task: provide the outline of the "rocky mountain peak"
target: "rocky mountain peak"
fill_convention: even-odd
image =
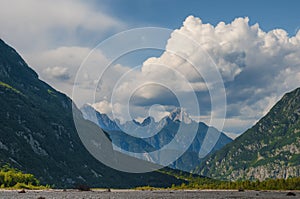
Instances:
[[[141,124],[141,126],[146,126],[153,122],[155,122],[154,118],[150,116],[146,118],[145,118]]]
[[[179,120],[177,121],[183,122],[187,124],[189,124],[193,121],[192,120],[188,114],[188,113],[185,112],[183,108],[179,107],[177,107],[172,111],[171,111],[168,117],[170,120],[174,121]]]

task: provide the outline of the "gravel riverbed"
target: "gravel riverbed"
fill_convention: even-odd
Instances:
[[[54,190],[30,191],[26,190],[25,193],[20,193],[15,190],[0,190],[0,198],[3,199],[63,199],[117,199],[139,199],[162,198],[166,199],[171,198],[201,198],[205,199],[214,198],[220,199],[227,198],[263,198],[267,199],[276,198],[280,199],[289,198],[300,198],[300,191],[291,191],[291,193],[288,191],[247,191],[241,192],[233,190],[232,191],[214,190],[188,190],[184,191],[182,190],[178,191],[166,190],[145,191],[127,190],[111,190],[111,192],[104,190],[88,191],[66,190]]]

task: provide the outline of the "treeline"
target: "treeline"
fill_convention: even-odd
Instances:
[[[49,186],[41,186],[39,180],[34,177],[34,175],[30,174],[23,173],[20,171],[14,168],[12,168],[8,165],[5,165],[0,168],[0,187],[2,188],[6,188],[25,189],[40,189],[49,188]]]
[[[300,190],[300,177],[296,177],[285,179],[269,179],[262,181],[255,180],[257,181],[244,180],[232,182],[233,181],[225,181],[217,180],[206,177],[193,174],[185,172],[177,172],[170,170],[160,170],[160,172],[171,175],[172,175],[187,182],[185,182],[178,186],[172,185],[171,189],[229,189],[252,190]],[[148,187],[141,187],[138,189],[144,189]]]
[[[270,179],[262,181],[248,181],[250,180],[231,182],[226,181],[204,180],[192,180],[190,183],[186,184],[181,184],[183,185],[176,187],[182,189],[190,189],[188,188],[195,189],[239,189],[244,190],[242,189],[253,190],[300,190],[300,177],[294,177],[296,178],[280,179]]]

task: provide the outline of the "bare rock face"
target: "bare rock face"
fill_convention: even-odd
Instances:
[[[290,177],[300,176],[300,167],[298,166],[285,166],[273,164],[270,164],[272,163],[262,166],[255,167],[251,167],[245,170],[241,170],[235,171],[232,172],[228,179],[233,180],[241,178],[241,176],[245,176],[246,179],[253,179],[262,181],[269,178],[277,178],[286,179]]]
[[[245,179],[256,180],[254,179],[263,180],[270,178],[281,178],[296,177],[300,176],[300,87],[291,92],[284,95],[282,99],[271,109],[269,113],[265,116],[251,128],[231,143],[225,146],[225,147],[209,156],[199,167],[196,172],[200,174],[219,179],[234,180]]]

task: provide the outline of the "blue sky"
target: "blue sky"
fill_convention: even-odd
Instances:
[[[217,25],[221,21],[229,23],[238,17],[249,17],[250,21],[249,24],[259,23],[261,29],[268,31],[279,28],[287,31],[290,36],[295,35],[300,28],[300,14],[299,9],[300,5],[300,1],[294,0],[287,2],[282,0],[278,1],[264,0],[266,1],[254,0],[250,1],[230,0],[225,1],[221,0],[212,0],[208,1],[198,0],[129,0],[107,0],[97,1],[97,0],[92,3],[95,5],[95,9],[101,12],[105,12],[121,21],[125,21],[127,25],[127,28],[134,28],[148,26],[169,28],[170,29],[176,29],[180,27],[187,16],[191,15],[199,17],[205,23],[209,23],[213,25]],[[124,57],[119,63],[135,65],[139,64],[150,55],[157,56],[162,53],[158,51],[152,51],[152,52]],[[112,35],[110,34],[105,36],[108,37]]]
[[[168,28],[169,33],[174,31],[189,36],[201,43],[214,60],[223,79],[226,92],[227,107],[224,130],[225,132],[240,133],[250,127],[268,111],[284,93],[300,86],[300,33],[296,34],[300,26],[300,1],[295,0],[285,1],[264,1],[212,0],[208,1],[186,0],[173,1],[169,0],[104,0],[100,1],[44,0],[29,0],[25,1],[11,0],[2,0],[0,10],[0,37],[9,44],[16,48],[21,54],[27,63],[38,73],[40,78],[71,97],[76,75],[82,62],[96,45],[117,33],[135,28],[150,27],[157,27]],[[171,77],[164,79],[170,83],[181,83],[168,73],[164,74],[158,64],[167,63],[187,76],[192,79],[193,86],[198,89],[196,93],[197,97],[202,104],[202,110],[210,111],[209,95],[200,77],[196,78],[188,65],[177,58],[156,49],[132,52],[118,59],[112,67],[106,73],[101,85],[99,100],[95,105],[100,111],[109,114],[111,107],[117,107],[120,112],[124,111],[124,104],[118,100],[116,105],[110,102],[112,87],[120,78],[138,64],[143,64],[141,70],[131,71],[130,78],[136,80],[135,85],[142,85],[144,80],[152,76],[154,81],[158,81],[160,77]],[[174,101],[167,96],[167,90],[153,86],[149,86],[146,94],[142,88],[134,98],[140,100],[132,105],[133,114],[136,119],[146,117],[151,104],[164,103],[155,113],[157,117],[164,115]],[[91,74],[82,79],[79,99],[75,102],[80,106],[88,101],[88,94],[92,90],[90,86],[99,82],[99,70],[111,61],[106,53],[97,49],[88,62]],[[205,69],[208,64],[203,62],[203,52],[193,48],[193,44],[184,43],[177,35],[165,34],[160,40],[162,46],[180,53],[186,54],[187,58],[195,59],[200,68]],[[201,116],[194,115],[190,109],[192,118],[206,123],[210,117],[205,114]],[[118,92],[119,99],[123,99],[131,88],[130,81],[126,81],[126,93]],[[182,86],[181,93],[189,93]],[[195,50],[197,57],[188,52]],[[189,100],[188,95],[183,95],[183,99]],[[119,47],[112,45],[111,51]],[[147,71],[150,75],[143,74],[142,70]],[[253,25],[258,23],[259,27]]]
[[[146,26],[160,26],[172,29],[178,28],[187,16],[194,15],[201,18],[204,22],[213,24],[215,25],[221,21],[230,22],[237,17],[243,17],[247,16],[251,19],[250,23],[259,23],[262,29],[266,31],[277,28],[282,28],[289,32],[290,35],[294,35],[300,27],[300,14],[299,9],[300,5],[300,1],[295,0],[285,1],[280,0],[276,1],[267,0],[263,1],[259,0],[244,1],[238,0],[228,0],[224,1],[220,0],[209,0],[211,1],[196,0],[130,0],[126,1],[122,0],[106,0],[102,1],[95,1],[94,3],[98,9],[103,10],[117,18],[126,21],[131,27]]]

